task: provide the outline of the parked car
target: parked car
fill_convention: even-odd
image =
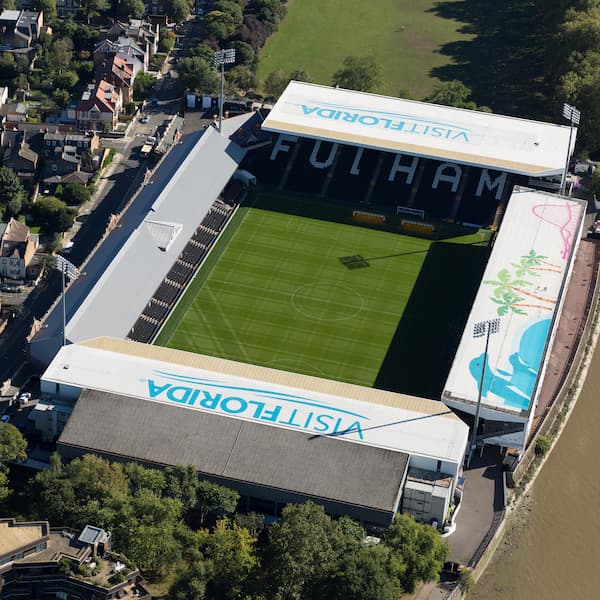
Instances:
[[[20,404],[24,404],[28,402],[31,398],[31,396],[32,396],[30,392],[25,392],[21,394],[20,393],[19,400]]]
[[[0,417],[0,422],[5,423],[9,423],[10,421],[10,416],[5,414]]]
[[[150,121],[150,117],[148,114],[144,114],[140,119],[140,122],[144,124],[146,124]]]

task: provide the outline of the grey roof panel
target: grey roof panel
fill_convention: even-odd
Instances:
[[[407,454],[325,437],[310,435],[229,418],[98,391],[83,390],[58,444],[163,465],[190,464],[206,475],[280,489],[307,496],[386,511],[393,511],[402,483],[408,459]]]

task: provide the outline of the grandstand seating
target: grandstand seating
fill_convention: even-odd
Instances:
[[[144,309],[129,333],[128,337],[133,340],[147,343],[151,342],[164,321],[185,289],[187,284],[191,280],[218,236],[233,213],[233,207],[227,204],[221,199],[217,199],[196,230]]]
[[[255,174],[260,182],[278,187],[284,181],[283,189],[319,196],[325,191],[325,197],[355,206],[365,203],[382,208],[387,207],[392,213],[398,205],[407,206],[425,211],[426,218],[439,219],[454,219],[458,221],[486,226],[492,222],[497,204],[496,189],[490,190],[485,186],[480,196],[475,195],[482,173],[481,167],[461,165],[461,178],[457,189],[453,190],[452,181],[439,180],[437,188],[433,187],[436,173],[443,161],[420,157],[412,183],[406,184],[407,174],[399,171],[393,181],[387,180],[397,155],[393,153],[364,148],[357,164],[359,174],[350,173],[357,155],[357,147],[340,145],[332,165],[325,169],[314,168],[310,163],[310,157],[316,140],[300,138],[297,142],[284,142],[289,148],[287,152],[278,152],[274,161],[270,159],[274,144],[248,152],[241,167]],[[501,200],[508,198],[518,178],[508,175]],[[323,161],[328,158],[332,143],[322,142],[318,158]],[[412,165],[413,156],[403,155],[400,164],[407,167]],[[442,173],[449,177],[455,172],[448,166]],[[490,177],[494,180],[501,174],[491,172]]]

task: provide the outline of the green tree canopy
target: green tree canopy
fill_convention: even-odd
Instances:
[[[206,15],[204,21],[204,27],[207,34],[213,36],[218,41],[222,41],[227,39],[232,35],[235,30],[235,24],[233,16],[227,12],[217,10],[213,10]]]
[[[233,600],[246,597],[251,576],[259,566],[256,548],[256,540],[247,530],[225,520],[221,520],[217,524],[213,532],[203,531],[201,546],[202,554],[210,562],[209,577],[207,588],[211,597],[220,600]]]
[[[197,57],[189,57],[183,59],[178,65],[177,69],[181,80],[185,87],[192,90],[199,90],[206,94],[212,93],[216,91],[218,86],[218,77],[211,65],[201,58]]]
[[[278,98],[283,92],[289,82],[289,77],[286,76],[282,70],[270,72],[265,80],[264,85],[265,92],[271,97]]]
[[[199,561],[194,563],[181,573],[176,579],[169,590],[169,598],[176,600],[206,600],[206,589],[208,577],[206,562]]]
[[[23,461],[27,459],[26,449],[27,447],[27,442],[19,430],[9,423],[4,423],[0,425],[0,469],[5,468],[8,463],[14,461],[19,460]]]
[[[186,0],[166,0],[164,4],[165,11],[174,21],[178,23],[183,21],[190,13],[191,7],[191,3]]]
[[[88,24],[89,24],[92,18],[99,15],[110,8],[109,0],[79,0],[79,4],[80,10],[86,19]]]
[[[385,532],[383,538],[385,543],[403,563],[405,567],[400,580],[403,588],[411,594],[414,590],[416,585],[420,580],[425,582],[437,579],[444,563],[449,558],[450,550],[446,541],[442,539],[438,531],[429,525],[417,523],[410,515],[396,515],[393,523]]]
[[[277,600],[298,600],[314,597],[315,593],[336,571],[340,556],[339,549],[346,545],[340,540],[341,532],[322,507],[311,502],[298,505],[288,505],[283,510],[280,520],[269,529],[269,543],[266,554],[266,564],[271,597]]]
[[[470,101],[471,90],[461,82],[457,80],[436,84],[433,91],[429,96],[425,98],[425,101],[437,104],[475,110],[477,106],[474,102]]]
[[[0,167],[0,215],[6,215],[13,216],[19,211],[21,204],[21,197],[23,190],[19,180],[13,170],[7,167]]]
[[[229,488],[204,480],[198,482],[197,493],[197,499],[196,508],[201,512],[201,521],[203,522],[209,513],[221,516],[232,515],[236,510],[239,500],[239,493]]]
[[[380,79],[380,68],[373,57],[369,56],[365,57],[348,56],[344,59],[342,68],[334,73],[332,81],[333,85],[348,89],[360,91],[370,91],[378,86]]]
[[[137,100],[141,100],[146,99],[149,95],[153,87],[156,82],[156,77],[150,74],[140,72],[136,77],[134,83],[134,96]]]
[[[118,3],[118,14],[122,17],[126,17],[141,18],[144,13],[145,9],[145,5],[143,0],[120,0]]]
[[[73,50],[74,46],[72,40],[69,38],[58,38],[53,43],[50,52],[50,61],[59,74],[68,69],[71,63],[73,56]]]
[[[55,18],[57,15],[57,4],[56,0],[34,0],[33,5],[34,8],[39,11],[43,11],[45,21]]]
[[[65,185],[61,199],[69,205],[76,205],[78,206],[90,200],[91,196],[91,190],[85,186],[79,183],[73,183]]]

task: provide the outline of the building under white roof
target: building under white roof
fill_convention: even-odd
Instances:
[[[138,317],[239,165],[245,151],[210,127],[198,135],[189,135],[182,143],[175,146],[121,217],[117,227],[112,231],[82,268],[82,276],[72,283],[66,295],[67,341],[78,342],[103,335],[126,337]],[[45,320],[44,325],[31,341],[30,348],[32,358],[47,365],[61,346],[62,312],[60,304],[56,304]]]
[[[263,124],[263,130],[346,144],[479,166],[501,171],[538,177],[562,173],[567,158],[575,144],[576,130],[569,149],[569,127],[475,111],[394,98],[301,82],[291,81]]]
[[[437,474],[431,478],[431,493],[440,496],[436,481],[445,477],[449,482],[438,514],[428,518],[443,523],[460,474],[468,436],[468,427],[442,403],[374,389],[118,339],[102,338],[63,347],[42,376],[42,393],[57,395],[63,399],[79,399],[58,444],[65,458],[90,452],[121,459],[127,458],[160,465],[179,464],[177,460],[191,461],[204,475],[246,491],[247,486],[278,489],[278,503],[302,496],[322,500],[333,512],[348,513],[348,506],[363,506],[367,513],[350,510],[350,514],[369,522],[388,522],[398,509],[403,487],[411,468]],[[341,494],[332,471],[337,461],[365,461],[365,471]],[[266,471],[255,466],[255,481],[249,468],[215,458],[220,453],[270,465]],[[311,476],[297,479],[284,475],[291,467],[297,474],[300,457],[305,456]],[[369,488],[388,489],[377,506],[369,506]],[[339,458],[314,462],[316,439],[322,452]],[[260,455],[269,446],[280,448],[275,458]],[[178,441],[168,445],[166,438]]]
[[[474,415],[481,387],[481,417],[489,421],[501,421],[524,424],[521,432],[492,438],[486,441],[510,447],[524,447],[540,389],[547,357],[550,351],[582,231],[586,206],[585,201],[517,187],[510,200],[485,271],[441,398],[448,406]],[[482,386],[486,336],[474,337],[474,325],[499,318],[499,331],[490,336]]]

